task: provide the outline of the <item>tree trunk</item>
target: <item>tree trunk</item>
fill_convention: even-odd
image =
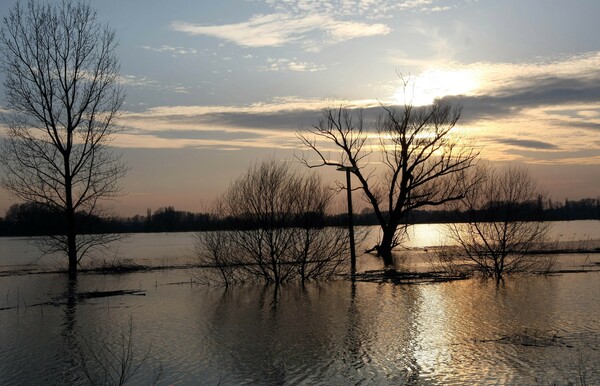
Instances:
[[[395,229],[384,227],[383,230],[383,236],[380,244],[378,247],[378,253],[382,260],[384,264],[384,270],[395,270],[395,266],[392,251]]]
[[[68,151],[64,156],[65,168],[65,211],[67,226],[66,232],[67,242],[67,252],[69,264],[68,270],[70,279],[76,279],[78,258],[77,253],[75,221],[75,210],[73,206],[72,183],[72,179],[70,174],[69,153]]]
[[[71,211],[67,211],[67,250],[69,265],[68,271],[70,279],[76,279],[77,273],[78,258],[77,254],[76,237],[75,224],[74,213],[71,209]]]

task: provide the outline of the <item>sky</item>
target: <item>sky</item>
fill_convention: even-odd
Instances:
[[[125,194],[112,204],[120,215],[133,215],[167,206],[195,212],[204,211],[250,164],[267,159],[291,160],[303,151],[295,133],[318,122],[323,108],[340,104],[368,109],[380,104],[402,104],[408,100],[398,73],[412,80],[408,99],[415,105],[425,105],[440,97],[464,107],[456,132],[482,148],[481,158],[498,163],[523,163],[553,200],[600,197],[600,2],[593,0],[381,0],[239,0],[235,1],[181,0],[89,0],[101,20],[115,30],[120,43],[116,51],[121,63],[121,79],[127,95],[119,123],[124,128],[112,143],[131,169],[121,183]],[[17,201],[2,191],[0,195],[0,214]],[[321,170],[327,180],[342,179],[334,170]],[[14,1],[0,3],[0,15],[5,16]]]

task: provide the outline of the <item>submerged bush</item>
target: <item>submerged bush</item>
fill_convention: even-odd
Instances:
[[[546,238],[551,226],[549,222],[530,218],[542,218],[543,204],[543,196],[536,183],[529,175],[526,169],[510,166],[502,170],[480,167],[470,176],[466,176],[465,183],[472,186],[454,209],[463,215],[456,222],[447,225],[449,238],[459,247],[447,249],[438,254],[438,260],[442,265],[462,268],[466,267],[463,263],[469,263],[483,276],[501,280],[504,276],[516,273],[544,273],[551,269],[555,260],[552,256],[543,253],[547,245]]]
[[[324,226],[324,218],[331,205],[332,193],[316,175],[304,175],[293,171],[288,163],[269,161],[250,167],[247,172],[233,183],[228,190],[215,204],[213,212],[222,222],[227,230],[216,232],[201,232],[196,235],[195,252],[199,263],[208,267],[199,271],[197,278],[205,282],[228,285],[258,279],[274,283],[281,283],[294,280],[304,281],[319,278],[328,278],[346,269],[346,261],[349,254],[349,237],[345,229]]]

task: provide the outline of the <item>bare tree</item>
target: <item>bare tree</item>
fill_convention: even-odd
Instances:
[[[45,4],[31,0],[25,5],[17,3],[3,19],[0,41],[1,59],[0,65],[6,77],[4,84],[9,113],[4,116],[7,128],[1,159],[6,172],[1,184],[13,195],[27,202],[36,202],[63,214],[66,226],[46,244],[46,251],[62,251],[68,256],[69,274],[75,278],[79,261],[91,249],[102,245],[111,239],[110,235],[78,237],[86,220],[103,213],[99,205],[101,200],[115,197],[120,191],[117,181],[126,173],[126,167],[108,146],[112,136],[118,129],[115,122],[124,98],[122,90],[118,84],[119,64],[115,53],[116,41],[114,32],[99,22],[95,12],[86,4],[73,4],[67,1]]]
[[[327,109],[318,125],[297,134],[301,141],[317,155],[318,160],[313,162],[306,154],[301,159],[309,168],[327,165],[339,167],[344,166],[352,167],[352,172],[358,180],[367,202],[372,208],[381,228],[381,238],[374,248],[382,259],[386,269],[394,269],[393,248],[400,243],[401,235],[398,231],[399,226],[406,222],[407,216],[412,210],[426,206],[438,206],[463,197],[465,192],[459,180],[462,172],[474,165],[478,154],[472,147],[464,146],[452,135],[452,130],[460,117],[461,109],[437,101],[431,106],[415,107],[409,103],[400,108],[382,106],[382,112],[374,125],[377,142],[370,142],[370,134],[365,126],[362,111],[353,111],[347,108]],[[371,155],[378,152],[383,170],[375,170]],[[332,157],[322,149],[332,144],[336,147],[336,154]]]
[[[278,283],[294,280],[304,281],[317,278],[329,277],[340,272],[346,265],[349,248],[347,231],[341,229],[324,227],[324,217],[331,203],[332,191],[326,188],[316,175],[301,175],[293,171],[288,163],[268,161],[249,168],[247,172],[232,184],[216,205],[215,214],[221,218],[226,230],[215,232],[202,232],[197,234],[195,250],[201,264],[214,267],[218,273],[211,278],[225,285],[259,278],[267,282]]]
[[[298,178],[289,172],[289,165],[273,162],[266,162],[249,168],[245,175],[234,182],[224,197],[224,206],[228,215],[238,223],[240,229],[235,229],[231,239],[235,240],[236,245],[248,259],[251,264],[245,267],[245,270],[252,272],[254,276],[264,277],[267,281],[278,283],[286,281],[293,272],[293,267],[287,253],[293,242],[293,233],[288,231],[293,224],[295,187]]]
[[[323,220],[331,205],[332,197],[332,190],[328,187],[314,174],[310,174],[297,181],[293,200],[295,217],[294,226],[294,241],[292,245],[292,259],[296,263],[297,273],[303,283],[312,278],[329,278],[334,274],[340,272],[340,268],[345,268],[347,264],[347,258],[349,250],[349,235],[346,228],[332,227],[325,227]],[[358,231],[359,244],[364,233]]]
[[[459,245],[460,252],[450,260],[460,259],[473,263],[483,276],[501,280],[503,276],[514,273],[538,271],[547,271],[553,263],[552,258],[540,253],[550,226],[550,222],[539,220],[542,216],[543,195],[524,167],[510,166],[502,170],[496,170],[481,164],[465,181],[471,180],[470,189],[461,201],[454,206],[463,214],[460,223],[448,224],[450,237]]]
[[[199,232],[195,234],[193,249],[196,259],[200,269],[193,271],[192,275],[197,282],[204,284],[211,285],[215,283],[228,287],[229,285],[244,282],[246,278],[245,274],[239,268],[242,261],[235,252],[235,245],[229,231],[225,230],[219,231],[209,231]],[[217,200],[212,211],[214,214],[214,220],[220,219],[224,211],[221,200]]]

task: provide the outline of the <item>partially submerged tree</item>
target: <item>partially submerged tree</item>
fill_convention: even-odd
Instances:
[[[126,167],[108,146],[114,133],[118,130],[115,121],[123,101],[123,92],[118,83],[119,65],[115,52],[116,42],[115,33],[97,20],[96,14],[86,3],[76,4],[67,1],[45,4],[30,0],[26,5],[16,4],[3,19],[0,40],[1,61],[0,66],[5,75],[4,86],[9,112],[4,115],[7,126],[6,139],[0,156],[5,170],[2,184],[10,193],[26,202],[35,202],[62,214],[66,225],[45,244],[47,252],[62,251],[68,256],[69,274],[75,278],[79,261],[89,249],[101,246],[113,238],[109,235],[78,237],[81,227],[87,216],[103,214],[99,205],[101,200],[115,197],[120,191],[117,182],[126,173]]]
[[[324,217],[330,205],[332,193],[316,175],[301,175],[293,171],[288,163],[268,161],[251,167],[244,175],[235,181],[217,203],[214,212],[222,221],[225,231],[197,233],[195,249],[200,263],[215,268],[219,274],[207,279],[226,285],[259,278],[267,282],[281,283],[293,280],[306,280],[328,277],[340,272],[346,265],[349,248],[348,235],[344,228],[324,227]],[[208,271],[202,270],[201,275],[205,279]]]
[[[509,166],[502,170],[496,170],[482,164],[464,181],[473,181],[469,190],[462,200],[456,203],[455,208],[463,214],[457,223],[448,224],[450,238],[459,245],[459,252],[451,257],[452,261],[460,260],[472,263],[483,276],[501,280],[505,275],[524,272],[546,271],[550,269],[554,259],[542,253],[544,242],[550,228],[550,222],[538,219],[543,218],[543,195],[535,182],[523,167]]]
[[[416,107],[408,103],[400,108],[381,106],[382,111],[372,133],[365,126],[362,112],[341,107],[324,111],[322,120],[312,128],[298,134],[301,141],[317,155],[318,160],[314,162],[305,155],[301,160],[309,167],[325,166],[350,167],[375,215],[381,228],[381,237],[375,249],[381,257],[386,269],[395,269],[392,251],[400,242],[399,227],[406,222],[407,216],[412,210],[427,206],[437,206],[463,198],[466,186],[460,182],[462,172],[475,164],[478,153],[472,147],[464,146],[451,133],[460,116],[462,109],[437,101],[432,106]],[[378,152],[383,170],[376,170],[373,166],[376,161],[370,156]],[[330,145],[335,145],[336,153],[332,158],[325,150]],[[369,139],[375,133],[378,141],[372,144]]]

